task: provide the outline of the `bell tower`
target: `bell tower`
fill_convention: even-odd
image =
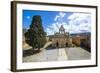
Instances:
[[[65,30],[62,24],[61,27],[59,29],[59,33],[61,34],[65,34]]]

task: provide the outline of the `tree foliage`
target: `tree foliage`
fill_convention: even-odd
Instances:
[[[41,49],[39,48],[43,47],[46,42],[46,36],[45,38],[46,34],[47,33],[45,33],[42,25],[42,21],[41,16],[37,15],[35,15],[34,17],[33,15],[32,21],[30,27],[26,33],[25,34],[26,41],[29,45],[33,47],[33,49],[36,48]]]

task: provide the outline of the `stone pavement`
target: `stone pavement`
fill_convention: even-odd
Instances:
[[[65,52],[65,48],[59,48],[58,57],[58,61],[63,61],[61,60],[65,61],[63,60],[68,60],[68,55],[66,51]]]
[[[25,57],[23,57],[23,62],[38,62],[51,61],[56,61],[57,60],[58,50],[59,49],[46,50],[45,49],[43,50],[39,53],[29,56]]]
[[[43,49],[41,52],[30,56],[24,57],[23,58],[23,62],[39,62],[52,61],[59,61],[72,60],[81,60],[90,59],[91,57],[91,53],[90,53],[83,49],[79,47],[74,47],[70,48],[58,48],[52,49],[46,50],[48,49]]]
[[[87,51],[80,47],[73,47],[75,48],[72,47],[70,48],[66,48],[65,51],[67,52],[68,56],[68,60],[82,60],[91,59],[91,53]]]

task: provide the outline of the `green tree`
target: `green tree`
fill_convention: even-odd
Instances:
[[[26,41],[29,45],[33,47],[33,49],[36,48],[38,48],[39,51],[41,47],[43,47],[46,42],[46,33],[45,33],[42,25],[42,21],[41,16],[37,15],[35,15],[34,17],[33,15],[32,21],[30,27],[26,33],[25,34]]]

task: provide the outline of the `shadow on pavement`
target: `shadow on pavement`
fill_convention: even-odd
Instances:
[[[53,47],[52,45],[48,45],[50,46],[46,47],[46,51],[47,50],[57,49],[57,47]]]
[[[82,47],[83,49],[91,53],[91,48],[87,48],[83,46]]]
[[[23,57],[24,57],[36,54],[42,51],[30,49],[28,50],[23,50]]]
[[[46,50],[58,49],[61,48],[59,49],[66,48],[71,48],[69,47],[55,47],[51,45],[50,44],[47,48],[46,46]]]

